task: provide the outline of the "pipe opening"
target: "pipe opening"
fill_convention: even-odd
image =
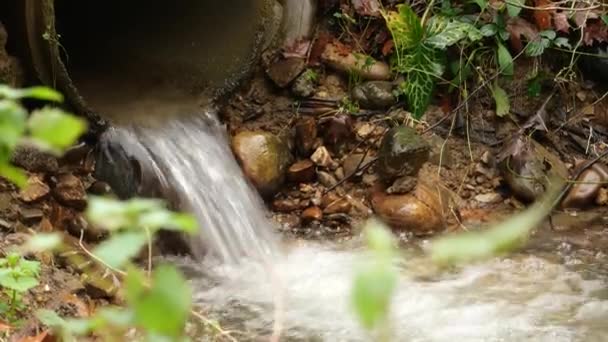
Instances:
[[[126,118],[132,124],[134,116],[159,117],[197,110],[206,90],[216,90],[228,87],[246,70],[254,58],[261,43],[262,22],[265,0],[228,0],[216,1],[182,0],[169,4],[165,1],[137,0],[125,1],[115,0],[78,1],[59,0],[55,2],[55,21],[60,47],[60,54],[73,83],[90,108],[118,124]]]

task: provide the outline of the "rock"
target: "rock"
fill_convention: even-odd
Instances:
[[[295,127],[296,134],[295,135],[296,148],[299,154],[304,157],[308,157],[312,153],[315,143],[317,136],[317,128],[316,121],[313,117],[307,116],[299,119],[296,124]]]
[[[245,174],[263,196],[271,196],[277,192],[284,181],[286,172],[291,162],[292,158],[289,150],[286,144],[273,134],[262,131],[243,131],[234,136],[232,143],[233,151]]]
[[[288,86],[297,76],[301,74],[304,69],[306,65],[305,59],[296,57],[287,58],[281,59],[271,64],[266,71],[270,79],[278,86],[284,88]]]
[[[380,17],[382,12],[382,5],[379,0],[350,0],[357,13],[361,15],[366,16]]]
[[[384,221],[394,229],[400,231],[404,230],[413,232],[419,234],[427,234],[444,228],[444,221],[443,217],[445,202],[428,186],[420,182],[416,187],[414,194],[396,195],[388,195],[383,192],[379,191],[374,192],[372,196],[372,206],[375,213]]]
[[[475,200],[480,203],[489,204],[493,204],[500,203],[503,199],[503,197],[499,194],[495,192],[491,192],[493,193],[480,194],[474,197]]]
[[[348,199],[344,198],[340,198],[328,204],[322,212],[329,215],[333,214],[342,213],[347,214],[351,211],[352,205]]]
[[[344,171],[342,167],[338,167],[334,172],[335,177],[339,180],[341,180],[345,178]]]
[[[29,208],[21,207],[23,208],[19,208],[19,216],[21,221],[25,224],[31,224],[39,222],[42,218],[43,216],[43,212],[41,209],[37,208]]]
[[[308,223],[314,221],[321,221],[323,217],[323,211],[318,207],[314,206],[308,208],[303,211],[301,216],[302,220],[304,223]]]
[[[50,187],[43,181],[42,176],[38,175],[31,175],[28,180],[25,188],[20,191],[19,197],[23,202],[29,203],[37,201],[44,197],[50,193]]]
[[[360,154],[354,153],[356,154],[352,154],[345,158],[344,163],[343,161],[344,175],[347,177],[351,176],[357,170],[357,166],[359,169],[374,160],[374,157],[369,155],[364,156],[364,154]]]
[[[311,160],[307,159],[306,160],[302,160],[295,163],[288,169],[287,176],[289,181],[296,183],[306,183],[310,182],[314,179],[315,175],[315,164]]]
[[[351,92],[351,96],[354,101],[358,103],[361,108],[368,109],[386,109],[396,104],[397,103],[397,99],[393,92],[393,83],[386,81],[369,81],[360,84],[354,87]]]
[[[596,198],[596,204],[599,206],[607,206],[608,204],[608,189],[604,188],[601,188]]]
[[[110,185],[105,182],[101,181],[94,181],[88,189],[89,192],[96,195],[106,195],[111,193],[112,191]]]
[[[596,163],[582,173],[561,203],[562,208],[584,208],[594,204],[602,187],[608,180],[608,166],[598,163]]]
[[[334,42],[327,44],[321,56],[321,60],[330,67],[338,71],[345,73],[358,73],[363,79],[372,80],[389,80],[391,77],[390,67],[385,63],[377,61],[370,57],[362,57],[349,51],[349,48],[338,42]]]
[[[405,176],[397,179],[395,181],[386,191],[389,194],[404,194],[412,191],[415,187],[417,183],[417,177]]]
[[[335,177],[328,172],[322,171],[318,171],[317,175],[318,177],[319,183],[328,188],[334,187],[338,182]]]
[[[285,199],[278,199],[274,201],[273,201],[272,205],[274,210],[280,212],[291,212],[296,210],[300,208],[299,202],[293,199],[289,198]]]
[[[338,114],[319,121],[323,132],[323,139],[325,146],[329,146],[334,151],[338,151],[353,135],[353,126],[351,116],[344,114]]]
[[[327,168],[331,166],[331,165],[335,163],[332,158],[328,150],[324,146],[320,146],[313,154],[310,158],[316,165]]]
[[[543,194],[547,185],[548,180],[554,177],[558,177],[562,179],[568,179],[568,173],[567,169],[559,157],[549,151],[540,144],[530,138],[525,141],[521,141],[518,148],[501,162],[499,166],[505,181],[509,186],[515,196],[519,199],[526,202],[532,202]]]
[[[84,186],[79,178],[71,174],[63,174],[57,177],[57,182],[53,190],[53,194],[57,201],[65,205],[82,211],[86,206],[87,200],[86,192]]]
[[[52,173],[56,173],[59,167],[58,160],[51,154],[43,152],[32,146],[25,145],[21,145],[15,148],[11,157],[11,161],[13,164],[31,172]]]
[[[299,76],[294,81],[291,89],[294,94],[299,97],[306,98],[311,96],[314,94],[316,86],[315,74],[313,70],[308,70]]]
[[[484,151],[480,158],[480,161],[486,166],[494,166],[495,162],[495,158],[494,157],[488,150]]]
[[[451,154],[451,150],[449,144],[444,144],[445,140],[437,135],[432,135],[429,140],[430,149],[429,160],[432,164],[443,167],[450,167],[453,163],[453,159]]]
[[[429,161],[429,156],[430,146],[423,138],[418,135],[414,129],[404,126],[400,126],[391,129],[385,135],[381,143],[376,169],[386,182],[390,182],[399,177],[406,176],[415,176],[425,162]]]

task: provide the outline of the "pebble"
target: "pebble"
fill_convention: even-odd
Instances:
[[[486,204],[495,204],[501,202],[503,199],[501,195],[497,193],[493,192],[493,193],[480,194],[474,197],[474,199],[478,202]]]
[[[352,204],[345,198],[341,198],[328,204],[323,211],[326,214],[334,214],[341,213],[348,214],[352,208]]]
[[[272,81],[279,87],[284,88],[288,86],[297,76],[301,74],[304,69],[306,65],[306,61],[302,58],[293,57],[289,58],[282,59],[273,63],[266,70],[267,74]]]
[[[308,116],[306,116],[301,118],[296,122],[295,127],[295,142],[296,148],[299,154],[304,157],[308,157],[313,151],[317,137],[317,127],[315,118]]]
[[[390,107],[397,103],[397,99],[393,92],[393,86],[392,82],[386,81],[368,81],[355,86],[352,90],[351,95],[352,99],[358,103],[363,109],[385,109]]]
[[[295,163],[288,169],[287,174],[288,180],[295,183],[307,183],[313,181],[315,176],[315,165],[311,160],[307,159],[306,160],[302,160]]]
[[[346,114],[338,114],[333,116],[320,120],[321,127],[323,131],[323,140],[326,146],[330,146],[334,151],[338,151],[353,135],[353,125],[351,116]]]
[[[53,192],[54,197],[61,203],[65,205],[82,211],[86,206],[87,202],[87,197],[85,189],[80,179],[72,174],[64,174],[57,177],[57,182]]]
[[[381,144],[376,169],[386,182],[391,182],[395,179],[402,176],[412,176],[416,175],[424,163],[429,160],[430,145],[413,129],[405,126],[398,126],[388,131],[383,138]]]
[[[317,174],[318,179],[320,183],[324,186],[328,188],[335,186],[338,182],[335,177],[328,172],[322,171],[318,171]]]
[[[367,154],[364,159],[364,154],[355,153],[357,154],[352,154],[345,158],[343,164],[344,172],[345,176],[350,177],[356,171],[358,166],[360,168],[375,159],[371,156]]]
[[[23,207],[19,209],[19,214],[21,221],[25,224],[30,224],[35,223],[41,220],[43,216],[43,212],[41,209],[37,208],[23,208]]]
[[[319,207],[315,206],[307,208],[303,211],[301,216],[304,223],[308,223],[314,221],[321,221],[323,217],[323,212]]]
[[[317,148],[317,149],[312,155],[310,158],[315,164],[322,167],[326,167],[326,168],[335,163],[332,158],[329,152],[325,146],[321,146]]]
[[[596,163],[583,172],[572,187],[562,202],[562,208],[585,208],[595,203],[601,188],[602,188],[604,182],[608,181],[608,166],[598,163]]]
[[[41,199],[50,193],[50,188],[43,180],[41,175],[33,175],[28,178],[26,186],[21,190],[19,194],[19,198],[23,201],[27,203],[31,203],[37,201]]]
[[[278,199],[273,201],[272,205],[274,210],[280,212],[291,212],[296,210],[299,209],[300,205],[298,201],[297,201],[293,199],[289,198],[287,199]]]
[[[604,188],[601,188],[596,198],[596,204],[600,206],[604,206],[608,205],[608,189]]]
[[[46,152],[41,151],[35,147],[26,145],[21,145],[15,148],[11,157],[11,162],[15,165],[31,172],[54,173],[58,171],[59,167],[58,161],[56,157]]]

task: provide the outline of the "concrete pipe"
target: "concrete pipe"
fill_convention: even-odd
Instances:
[[[27,38],[31,63],[41,81],[62,91],[75,110],[94,118],[97,114],[119,124],[123,122],[131,123],[138,118],[162,117],[178,113],[191,112],[201,105],[202,100],[210,97],[210,91],[215,93],[231,89],[250,69],[263,49],[269,45],[279,30],[282,13],[281,6],[274,0],[183,0],[172,2],[149,0],[101,0],[81,1],[59,0],[23,0]]]

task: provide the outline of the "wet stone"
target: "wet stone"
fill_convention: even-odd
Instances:
[[[289,181],[296,183],[307,183],[313,181],[315,176],[315,164],[311,160],[305,159],[307,160],[302,160],[295,163],[288,169],[287,176]]]
[[[285,179],[286,172],[292,160],[291,154],[286,143],[274,135],[270,133],[262,131],[245,131],[237,134],[232,141],[233,151],[245,174],[263,196],[271,196],[278,191]]]
[[[393,83],[386,81],[369,81],[360,84],[354,87],[351,94],[353,100],[359,104],[361,108],[368,109],[385,109],[390,107],[397,103],[397,99],[393,92]]]
[[[53,192],[54,197],[61,203],[65,205],[82,211],[86,206],[87,201],[87,197],[84,185],[80,179],[72,174],[64,174],[57,177],[57,182]]]
[[[302,58],[288,58],[282,59],[272,63],[267,70],[267,74],[272,81],[278,86],[282,88],[286,87],[305,69],[306,61]]]
[[[325,167],[327,168],[331,166],[331,165],[335,163],[326,147],[322,146],[320,146],[313,154],[310,159],[317,165],[321,167]]]
[[[321,128],[323,133],[323,140],[326,146],[330,147],[333,151],[337,151],[347,142],[353,137],[353,123],[350,115],[342,114],[337,114],[339,115],[332,116],[320,121]]]
[[[330,188],[331,187],[335,186],[338,182],[337,180],[333,175],[328,172],[322,171],[318,171],[317,175],[319,182],[320,183],[326,187]]]
[[[315,206],[307,208],[303,211],[301,216],[304,223],[308,223],[314,221],[321,221],[323,217],[323,212],[319,207]]]
[[[389,182],[399,177],[416,175],[424,163],[428,161],[429,157],[430,146],[414,129],[403,126],[399,126],[388,131],[383,138],[380,148],[378,161],[376,164],[376,168],[385,181]]]
[[[295,142],[296,148],[299,154],[304,157],[308,157],[313,151],[315,145],[315,141],[317,137],[317,129],[316,120],[312,117],[303,117],[296,122],[295,129]]]
[[[349,177],[359,169],[359,170],[364,166],[371,162],[374,158],[367,154],[364,158],[364,154],[360,153],[355,153],[357,154],[352,154],[345,158],[343,164],[344,172],[345,176]]]
[[[387,190],[387,194],[404,194],[409,192],[413,190],[417,183],[417,177],[405,176],[397,179]]]
[[[23,207],[19,209],[19,216],[21,221],[25,224],[31,224],[39,222],[42,218],[44,214],[42,210],[38,208],[27,208]]]
[[[486,204],[493,204],[500,203],[503,199],[501,195],[497,193],[488,193],[484,194],[476,195],[474,199],[478,202]]]
[[[282,212],[291,212],[296,210],[299,209],[300,205],[296,200],[289,198],[287,199],[278,199],[274,201],[273,200],[272,206],[275,211]]]
[[[291,89],[294,95],[304,98],[310,97],[315,93],[316,83],[313,76],[309,72],[305,72],[298,76],[294,81]]]
[[[602,164],[596,163],[582,173],[570,190],[562,202],[562,208],[584,208],[590,206],[595,203],[601,188],[608,179],[608,166]]]
[[[18,197],[23,201],[27,203],[31,203],[37,201],[41,199],[50,193],[50,188],[43,180],[41,175],[37,175],[30,176],[24,189],[22,189]]]
[[[340,198],[328,204],[323,211],[326,214],[335,214],[339,213],[348,214],[352,208],[352,204],[345,198]]]

